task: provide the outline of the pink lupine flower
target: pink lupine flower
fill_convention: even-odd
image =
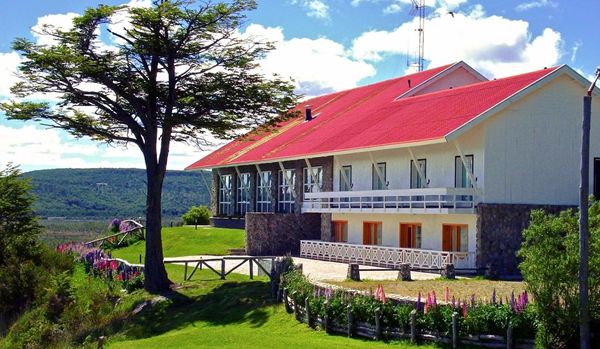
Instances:
[[[449,289],[447,285],[445,288],[445,301],[448,302],[449,300]]]

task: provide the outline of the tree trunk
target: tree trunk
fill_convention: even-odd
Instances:
[[[163,181],[166,170],[166,164],[162,166],[156,163],[152,164],[152,158],[156,159],[155,155],[145,153],[146,157],[147,176],[146,233],[145,283],[145,289],[149,292],[158,292],[168,290],[172,283],[169,279],[164,265],[163,256],[161,232],[162,224],[161,213],[162,215],[161,202]]]

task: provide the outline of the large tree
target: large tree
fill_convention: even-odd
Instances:
[[[221,138],[233,137],[241,131],[272,125],[288,115],[288,111],[297,101],[290,83],[275,76],[264,77],[257,68],[257,63],[272,47],[239,34],[238,30],[245,19],[244,12],[255,8],[255,2],[250,0],[234,0],[227,4],[198,3],[191,1],[154,0],[149,8],[135,8],[123,6],[101,6],[87,9],[83,15],[74,19],[72,30],[63,30],[45,26],[43,34],[53,37],[52,45],[40,45],[21,38],[15,40],[13,47],[25,58],[18,70],[22,80],[11,89],[20,100],[0,105],[10,119],[48,121],[47,125],[65,130],[78,137],[86,136],[99,141],[120,144],[134,144],[143,152],[147,173],[147,188],[146,289],[150,291],[166,290],[171,283],[164,268],[161,235],[161,195],[171,141],[204,143],[209,135]],[[58,103],[39,102],[39,93],[60,95]],[[102,31],[108,31],[116,44],[107,45],[98,39]]]

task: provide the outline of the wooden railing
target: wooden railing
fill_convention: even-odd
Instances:
[[[391,268],[398,268],[402,264],[410,264],[411,268],[422,269],[441,269],[444,265],[452,263],[456,269],[475,269],[475,252],[454,252],[418,249],[400,248],[371,245],[363,245],[344,243],[317,241],[319,240],[301,240],[300,253],[300,257],[347,263],[354,263]]]
[[[363,212],[388,213],[474,213],[476,204],[481,200],[481,194],[472,188],[422,188],[416,189],[377,190],[361,191],[342,191],[305,193],[301,212],[312,212],[329,213],[344,212],[348,213]]]
[[[108,236],[83,243],[88,247],[92,247],[98,244],[98,247],[102,247],[104,245],[110,246],[117,247],[121,246],[125,240],[129,237],[135,236],[142,240],[145,240],[144,226],[136,220],[131,219],[129,220],[124,220],[123,223],[129,223],[131,227],[130,229]]]

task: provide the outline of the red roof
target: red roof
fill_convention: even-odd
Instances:
[[[394,100],[409,90],[408,81],[415,87],[448,68],[444,66],[418,73],[340,92],[317,97],[303,103],[312,105],[313,120],[304,123],[304,117],[293,119],[281,124],[278,132],[253,136],[251,140],[235,140],[186,168],[186,170],[253,163],[323,155],[352,150],[420,142],[443,138],[455,130],[522,89],[555,70],[551,68],[506,78],[483,82],[422,95]]]

